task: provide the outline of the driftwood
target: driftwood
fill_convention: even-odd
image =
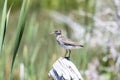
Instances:
[[[76,67],[70,60],[66,58],[61,57],[53,64],[53,68],[49,71],[48,76],[52,78],[54,80],[83,80],[82,76],[81,75]]]

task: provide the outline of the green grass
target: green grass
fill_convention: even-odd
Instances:
[[[2,14],[1,22],[0,33],[0,54],[1,56],[3,44],[5,36],[6,29],[7,21],[7,14],[6,16],[7,12],[7,0],[5,0],[3,9]]]
[[[27,0],[23,0],[23,4],[22,5],[20,14],[17,28],[16,38],[13,50],[13,55],[11,67],[10,79],[12,79],[11,76],[14,65],[15,60],[19,46],[23,35],[25,25],[26,21],[26,18],[28,14],[29,4],[30,6],[30,1],[29,0],[25,1]]]
[[[4,79],[5,78],[1,76],[4,76],[4,71],[3,71],[5,68],[5,53],[3,52],[2,54],[2,50],[5,36],[7,23],[8,18],[7,15],[7,0],[5,0],[4,3],[3,9],[2,12],[1,24],[0,29],[0,56],[2,56],[2,57],[1,61],[2,59],[0,71],[2,71],[2,73],[0,75],[0,79]],[[8,14],[9,14],[9,13],[8,12]]]

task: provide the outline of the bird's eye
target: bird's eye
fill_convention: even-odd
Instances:
[[[54,31],[57,32],[59,31]]]

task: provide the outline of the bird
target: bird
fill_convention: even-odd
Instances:
[[[56,30],[49,34],[55,34],[56,36],[56,40],[58,44],[62,47],[66,49],[66,52],[64,57],[69,58],[70,58],[71,49],[78,49],[84,47],[83,45],[77,42],[76,42],[64,37],[63,35],[62,37],[62,33],[60,29]],[[66,57],[67,53],[69,53],[68,56],[69,57]]]

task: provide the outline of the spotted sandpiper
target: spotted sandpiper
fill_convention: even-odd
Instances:
[[[50,34],[55,34],[56,36],[57,43],[62,47],[66,49],[66,52],[65,57],[67,58],[71,58],[70,57],[71,50],[69,49],[78,49],[84,46],[80,44],[80,43],[72,41],[73,40],[68,39],[63,36],[62,37],[61,30],[55,30],[55,31]],[[68,52],[69,54],[69,56],[67,57],[66,56]]]

